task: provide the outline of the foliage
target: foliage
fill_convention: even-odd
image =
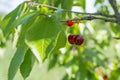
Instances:
[[[120,55],[119,57],[120,49],[120,45],[119,38],[114,39],[114,37],[120,37],[119,16],[120,18],[120,16],[115,6],[116,4],[112,4],[108,5],[111,0],[107,1],[103,0],[96,0],[94,6],[96,9],[96,13],[86,13],[86,1],[88,0],[33,0],[29,1],[26,1],[22,3],[15,9],[3,18],[0,23],[0,45],[2,48],[5,44],[5,41],[10,40],[8,39],[12,40],[13,44],[13,45],[16,49],[15,55],[13,57],[10,64],[8,72],[8,80],[13,80],[14,77],[18,69],[20,68],[20,72],[25,80],[29,75],[31,71],[34,64],[35,60],[39,63],[43,63],[46,59],[49,59],[49,65],[48,70],[55,67],[57,65],[62,66],[66,68],[66,74],[63,78],[63,80],[99,80],[101,79],[103,75],[107,75],[109,80],[119,80],[120,78],[119,74],[120,68],[119,63],[120,65]],[[83,45],[73,45],[69,43],[67,39],[69,34],[78,34],[83,35],[85,40]],[[71,11],[74,6],[81,8],[81,12],[77,12]],[[74,21],[75,24],[71,25],[72,26],[67,26],[67,21]],[[99,4],[101,6],[98,8]],[[93,20],[94,21],[89,21],[89,20]]]

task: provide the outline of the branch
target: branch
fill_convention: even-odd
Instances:
[[[116,0],[109,0],[109,4],[110,3],[112,8],[113,8],[115,14],[115,18],[116,18],[118,24],[120,24],[120,13],[119,13]]]
[[[86,15],[88,16],[81,18],[78,19],[81,20],[93,20],[97,19],[106,21],[107,22],[111,22],[115,23],[120,24],[120,16],[117,8],[116,1],[117,0],[109,0],[110,3],[115,13],[114,15],[107,14],[101,13],[92,13],[78,12],[64,9],[60,9],[64,12],[67,12],[79,14]],[[47,5],[34,2],[31,0],[32,1],[27,1],[30,5],[35,6],[46,7],[53,10],[58,10],[58,8],[56,7]],[[65,21],[67,20],[63,20],[61,21]],[[69,21],[69,20],[68,19],[68,21]]]
[[[64,12],[70,12],[71,13],[72,12],[73,13],[86,15],[94,15],[107,17],[112,17],[110,18],[116,17],[114,15],[110,15],[102,13],[87,13],[74,11],[64,9],[60,9]],[[50,9],[57,10],[59,8],[52,6],[46,5],[38,3],[36,3],[31,1],[27,1],[32,5],[44,7],[46,7]]]
[[[63,12],[70,12],[79,14],[88,15],[94,15],[107,17],[116,17],[114,15],[110,15],[102,13],[89,13],[79,12],[68,10],[63,9]]]
[[[119,10],[118,12],[117,4],[116,0],[109,0],[109,2],[114,11],[115,15],[119,15]]]
[[[115,39],[120,40],[120,37],[112,37]]]
[[[110,22],[117,23],[117,21],[113,19],[107,18],[98,17],[92,16],[85,16],[81,18],[76,18],[68,20],[61,20],[61,22],[67,22],[71,20],[75,21],[78,22],[76,21],[87,20],[94,20],[98,19],[99,20],[103,20],[107,22]]]

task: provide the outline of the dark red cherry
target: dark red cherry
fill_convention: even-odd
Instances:
[[[68,21],[67,24],[68,26],[72,26],[74,23],[74,21]]]
[[[75,44],[75,41],[76,35],[72,34],[68,36],[68,40],[70,44]]]
[[[76,35],[75,42],[76,45],[81,45],[84,41],[84,37],[80,35]]]
[[[105,73],[102,77],[104,80],[106,80],[108,77]]]

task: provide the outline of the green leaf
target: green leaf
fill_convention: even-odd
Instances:
[[[24,56],[26,52],[26,47],[23,43],[23,45],[19,46],[16,51],[15,54],[12,59],[10,63],[9,69],[8,72],[8,80],[13,80],[14,77],[18,69],[22,63],[24,59]]]
[[[58,7],[61,2],[61,0],[54,0],[54,6],[57,7]]]
[[[77,6],[79,6],[83,8],[84,11],[86,7],[86,0],[76,0],[74,4],[72,5]]]
[[[8,30],[9,32],[9,29],[14,21],[15,21],[18,16],[20,16],[21,13],[24,7],[24,3],[21,4],[14,10],[4,17],[4,18],[1,23],[2,28],[5,35],[5,37]]]
[[[103,0],[96,0],[95,2],[95,6],[96,5],[100,3],[103,3],[105,1]]]
[[[85,49],[83,53],[85,54],[83,55],[87,57],[85,58],[92,63],[94,63],[92,62],[96,63],[101,66],[104,66],[104,61],[100,58],[99,54],[96,53],[98,53],[97,50],[89,49]]]
[[[71,10],[73,5],[73,0],[62,0],[61,4],[62,3],[61,5],[62,9]],[[67,16],[67,15],[71,18],[72,17],[71,13],[66,13],[68,14],[64,13],[63,14],[63,18]],[[67,5],[68,4],[70,5]]]
[[[19,22],[15,24],[20,24],[18,23],[22,22],[22,20],[24,21],[22,26],[21,25],[21,29],[20,32],[18,36],[19,36],[17,43],[17,46],[21,45],[21,43],[23,43],[25,39],[25,34],[26,32],[29,28],[34,22],[37,16],[37,12],[35,13],[31,13],[30,15],[28,14],[22,18],[21,19],[21,20],[18,20]],[[25,22],[24,20],[24,18],[26,20]],[[26,19],[27,17],[27,21]],[[15,46],[16,46],[16,45],[15,44]]]
[[[40,62],[44,61],[49,54],[54,48],[56,43],[56,39],[59,32],[60,32],[61,28],[60,22],[57,20],[55,16],[49,17],[44,16],[40,16],[36,21],[36,22],[32,24],[29,30],[27,31],[26,36],[26,42],[27,44],[30,48],[38,60]]]
[[[39,13],[40,13],[40,11],[39,12],[37,11],[36,12],[30,12],[30,13],[28,13],[20,17],[20,18],[17,19],[10,28],[9,31],[6,32],[6,35],[8,33],[9,34],[10,31],[13,30],[14,28],[17,27],[17,30],[15,30],[15,34],[14,34],[14,40],[13,40],[14,45],[13,46],[18,46],[18,45],[21,45],[21,43],[23,43],[25,39],[25,34],[28,29],[34,22]],[[20,25],[21,23],[22,25]],[[20,25],[20,26],[19,25]]]
[[[60,53],[59,49],[64,47],[66,44],[66,36],[63,30],[58,34],[58,36],[56,40],[57,42],[55,47],[51,53],[52,55],[54,52],[54,56],[53,54],[52,59],[50,59],[49,66],[48,65],[48,70],[52,69],[56,64],[57,62],[57,58],[59,53]],[[49,54],[49,56],[50,56],[50,55]]]
[[[73,4],[73,0],[62,0],[61,8],[62,7],[64,9],[71,10]],[[68,4],[70,5],[67,5]]]
[[[110,80],[116,79],[114,80],[119,80],[120,78],[119,71],[120,73],[120,68],[119,68],[115,70],[113,70],[111,71],[110,76]]]
[[[81,3],[81,5],[85,11],[86,5],[86,0],[82,0]]]
[[[54,54],[49,61],[48,68],[48,70],[53,69],[51,68],[55,67],[56,63],[57,63],[58,55],[56,54]]]
[[[20,67],[20,71],[24,79],[26,79],[29,75],[32,69],[34,64],[35,58],[33,55],[33,54],[29,48],[25,55],[24,60]]]
[[[34,11],[36,12],[31,12],[24,15],[19,18],[14,22],[14,26],[19,26],[17,25],[23,24],[27,22],[33,17],[38,16],[36,15],[40,14],[40,11]]]
[[[85,80],[87,73],[87,69],[83,61],[81,60],[83,59],[79,60],[79,68],[77,77],[80,77],[81,80]]]
[[[61,48],[62,48],[66,45],[66,41],[67,39],[65,34],[64,31],[61,31],[58,35],[57,40],[56,38],[57,43],[56,43],[55,47],[52,52],[53,53],[57,51]]]
[[[0,47],[5,47],[5,40],[2,29],[1,28],[1,24],[0,27]]]
[[[21,24],[24,24],[31,20],[32,18],[37,17],[40,13],[40,11],[33,11],[35,12],[30,12],[25,14],[14,21],[11,25],[12,26],[6,27],[5,32],[6,35],[8,35],[13,29]]]

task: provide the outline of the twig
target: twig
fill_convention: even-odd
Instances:
[[[116,0],[109,0],[109,2],[114,11],[115,15],[119,15],[119,12],[117,6]]]
[[[102,13],[91,13],[79,12],[68,10],[63,9],[64,12],[71,12],[79,14],[88,15],[94,15],[107,17],[112,17],[110,18],[116,17],[114,15],[110,15]]]
[[[97,20],[95,19],[103,20],[107,22],[110,22],[117,23],[117,21],[113,19],[105,18],[92,16],[83,16],[85,17],[71,19],[69,20],[61,20],[61,22],[67,22],[71,20],[75,21],[88,20]]]
[[[120,37],[112,37],[115,39],[120,39]]]
[[[79,20],[95,20],[95,19],[103,20],[107,22],[113,22],[114,23],[120,24],[120,16],[116,5],[116,0],[109,0],[109,2],[111,5],[114,11],[116,13],[112,15],[109,14],[104,14],[104,13],[85,13],[85,12],[77,12],[77,11],[71,11],[71,10],[61,9],[61,11],[63,11],[63,12],[70,12],[70,13],[82,14],[82,15],[86,15],[86,17],[79,18]],[[27,1],[29,4],[34,6],[46,7],[50,9],[57,10],[58,8],[53,6],[50,6],[50,5],[40,4],[40,3],[33,2],[32,0],[29,1]],[[62,20],[62,23],[63,21],[67,21],[67,20]],[[69,20],[68,21],[69,21]]]
[[[109,2],[114,11],[116,20],[117,20],[117,23],[120,24],[120,13],[119,13],[116,0],[109,0]]]
[[[80,12],[68,10],[62,9],[60,9],[64,12],[70,12],[78,14],[89,15],[94,15],[101,16],[108,17],[112,18],[116,16],[114,15],[110,15],[102,13],[90,13]],[[33,2],[31,1],[27,1],[32,5],[39,6],[46,7],[50,9],[57,10],[59,8],[56,7],[43,4]]]

